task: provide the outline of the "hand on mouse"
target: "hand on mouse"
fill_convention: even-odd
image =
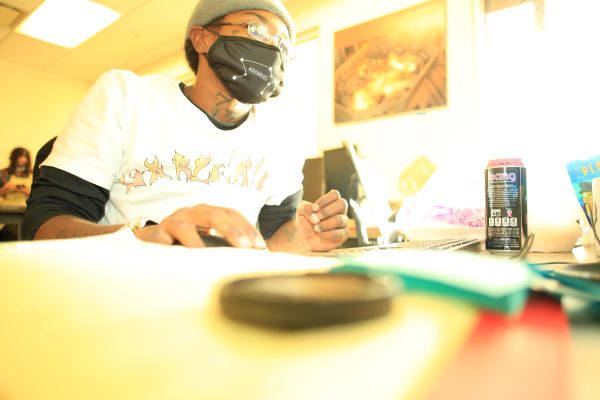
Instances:
[[[199,232],[207,233],[214,230],[223,236],[225,240],[235,247],[265,249],[266,245],[260,233],[255,226],[249,223],[244,216],[237,211],[227,208],[202,204],[192,207],[179,209],[164,219],[158,225],[148,225],[136,230],[135,234],[139,239],[149,242],[165,244],[173,244],[177,242],[188,247],[206,247],[200,236]]]

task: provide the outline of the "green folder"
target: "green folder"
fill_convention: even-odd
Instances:
[[[509,314],[515,314],[521,311],[528,297],[529,285],[532,275],[526,264],[520,261],[508,260],[502,257],[461,251],[449,252],[425,250],[404,250],[398,251],[378,250],[366,252],[357,256],[343,259],[342,265],[333,268],[332,272],[358,273],[376,276],[390,276],[398,280],[405,291],[423,291],[465,300],[479,307]]]

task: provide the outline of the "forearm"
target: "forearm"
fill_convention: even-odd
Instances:
[[[270,251],[281,251],[298,253],[302,253],[310,250],[308,246],[303,239],[301,232],[298,228],[295,220],[290,220],[282,225],[266,242]]]
[[[33,240],[52,239],[59,239],[92,236],[115,232],[120,229],[124,225],[101,225],[70,215],[59,215],[51,218],[44,222],[37,231],[34,236]]]

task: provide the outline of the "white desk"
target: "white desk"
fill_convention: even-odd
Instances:
[[[216,302],[216,293],[223,279],[239,274],[274,271],[319,270],[331,266],[337,260],[265,253],[261,251],[217,248],[198,250],[141,243],[122,231],[104,238],[48,242],[16,242],[0,246],[0,397],[10,399],[112,399],[278,399],[412,399],[422,397],[466,339],[477,317],[477,311],[469,305],[431,296],[412,294],[398,297],[389,316],[363,323],[292,333],[271,331],[235,323],[222,316]]]
[[[570,322],[572,341],[572,360],[573,400],[587,400],[597,399],[600,394],[600,383],[598,379],[598,372],[600,368],[600,314],[593,315],[589,311],[586,303],[572,298],[564,298],[562,301],[563,307],[567,313]],[[578,263],[586,263],[598,261],[597,257],[590,246],[575,248],[572,253],[529,253],[528,260],[539,263],[560,261]]]
[[[357,324],[290,333],[254,328],[228,320],[221,315],[216,299],[217,290],[225,279],[250,273],[319,270],[332,266],[337,260],[266,253],[261,251],[217,248],[198,250],[141,243],[124,231],[106,237],[48,242],[17,242],[0,245],[0,398],[15,399],[240,399],[423,399],[468,338],[479,312],[467,304],[424,294],[405,294],[396,300],[391,314],[383,318]],[[600,325],[596,322],[576,319],[574,313],[572,323],[574,386],[573,400],[594,399],[598,392],[597,372],[600,366]],[[533,254],[530,259],[541,261],[578,259],[578,251],[573,254]]]

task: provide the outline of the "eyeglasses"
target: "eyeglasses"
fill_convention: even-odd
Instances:
[[[226,22],[211,24],[213,26],[246,26],[248,35],[252,38],[258,41],[269,44],[272,43],[279,49],[285,61],[293,60],[295,56],[293,48],[290,41],[278,35],[273,34],[268,26],[259,22],[253,21],[248,23],[226,23]]]

